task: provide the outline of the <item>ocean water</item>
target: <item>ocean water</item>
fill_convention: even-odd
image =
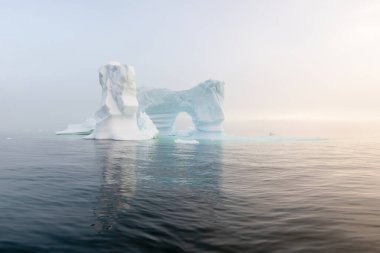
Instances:
[[[259,138],[249,141],[212,141],[195,144],[176,143],[170,139],[136,142],[83,140],[77,136],[56,136],[47,134],[29,135],[0,135],[0,252],[222,252],[380,252],[380,141],[373,140],[323,139],[299,139]]]

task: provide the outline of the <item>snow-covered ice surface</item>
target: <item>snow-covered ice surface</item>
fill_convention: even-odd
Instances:
[[[159,135],[175,135],[173,127],[175,121],[179,113],[184,112],[189,114],[194,124],[196,136],[207,138],[208,134],[210,138],[215,135],[220,135],[223,131],[224,113],[223,109],[224,93],[224,83],[216,80],[208,80],[188,90],[176,91],[165,89],[158,89],[142,87],[138,89],[137,97],[140,105],[139,110],[147,113],[159,131]]]
[[[101,68],[99,72],[99,79],[102,90],[102,104],[100,108],[96,113],[96,124],[93,132],[85,139],[101,139],[124,140],[139,140],[152,139],[156,133],[155,127],[149,117],[137,111],[138,107],[138,102],[136,96],[135,72],[133,66],[124,65],[117,62],[111,62]]]

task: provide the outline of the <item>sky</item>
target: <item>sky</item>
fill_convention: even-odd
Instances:
[[[146,86],[168,88],[178,90],[190,88],[207,79],[217,79],[225,82],[225,109],[227,121],[243,122],[250,120],[290,120],[294,119],[319,120],[380,120],[380,1],[354,0],[265,0],[260,1],[186,0],[179,1],[171,0],[132,1],[124,0],[0,0],[0,130],[36,129],[61,130],[69,123],[79,123],[92,116],[99,106],[101,91],[98,79],[98,68],[110,61],[117,61],[135,66],[137,86]]]

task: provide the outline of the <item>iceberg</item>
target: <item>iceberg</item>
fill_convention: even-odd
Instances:
[[[207,80],[190,89],[178,91],[174,91],[167,89],[162,89],[143,87],[136,89],[134,67],[116,62],[110,62],[99,69],[99,81],[102,88],[102,99],[101,106],[96,113],[94,119],[88,119],[85,123],[69,125],[65,130],[56,132],[56,134],[90,134],[85,139],[141,140],[150,139],[157,135],[184,137],[194,139],[220,139],[223,135],[224,112],[223,108],[224,96],[224,82],[213,80]],[[188,113],[192,119],[195,128],[184,131],[175,131],[174,126],[175,120],[182,111]]]
[[[216,80],[207,80],[188,90],[174,91],[167,89],[159,89],[142,87],[138,89],[137,96],[139,104],[139,111],[144,112],[148,115],[155,125],[159,135],[176,135],[173,127],[176,119],[179,113],[184,112],[188,113],[192,119],[195,128],[192,135],[206,138],[209,136],[218,136],[223,133],[224,111],[223,112],[224,92],[224,83]]]
[[[96,123],[94,129],[91,134],[85,137],[85,139],[101,139],[124,140],[141,140],[152,139],[157,132],[155,127],[149,116],[138,110],[139,105],[136,96],[135,72],[133,67],[128,65],[124,65],[117,62],[111,62],[100,68],[99,79],[102,90],[102,103],[95,115]]]

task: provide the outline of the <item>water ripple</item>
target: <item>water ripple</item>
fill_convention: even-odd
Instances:
[[[380,175],[378,166],[380,162],[380,142],[352,142],[337,140],[312,141],[250,142],[244,143],[212,142],[195,145],[178,145],[173,142],[156,140],[146,142],[85,141],[79,138],[48,137],[44,138],[16,137],[0,147],[0,252],[21,252],[380,252]]]

